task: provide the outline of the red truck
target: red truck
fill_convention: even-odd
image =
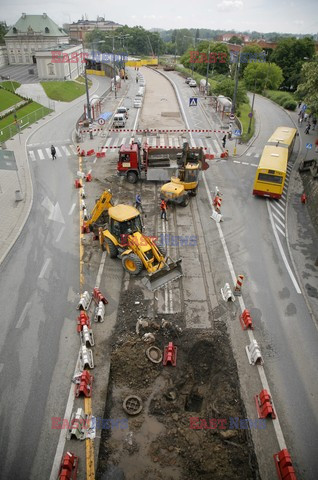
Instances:
[[[158,181],[170,181],[171,176],[176,175],[178,168],[184,164],[185,145],[181,148],[174,148],[166,150],[154,147],[151,147],[147,144],[142,145],[138,142],[134,142],[129,145],[123,145],[120,147],[119,156],[117,167],[117,173],[121,176],[125,176],[129,183],[136,183],[138,179],[144,179]],[[188,155],[195,157],[200,161],[204,161],[203,148],[195,148],[190,150]]]

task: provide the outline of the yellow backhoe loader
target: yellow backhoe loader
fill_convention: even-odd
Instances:
[[[181,264],[181,259],[174,261],[169,257],[166,256],[166,249],[162,246],[156,244],[154,239],[143,234],[143,227],[141,219],[140,212],[134,207],[122,204],[113,206],[111,201],[112,195],[109,190],[104,192],[96,203],[90,218],[86,223],[91,229],[102,224],[98,229],[100,244],[103,250],[106,250],[111,258],[121,258],[123,267],[130,275],[138,275],[144,268],[148,274],[142,281],[145,286],[151,290],[155,291],[171,281],[175,280],[183,275]],[[105,223],[109,227],[105,229]]]
[[[183,146],[182,156],[179,162],[178,177],[171,177],[171,181],[163,185],[161,188],[160,197],[168,203],[176,204],[186,207],[188,204],[190,199],[190,195],[195,196],[197,192],[198,184],[198,178],[200,170],[205,170],[209,167],[205,161],[202,147],[201,149],[190,150],[188,143],[184,143]]]

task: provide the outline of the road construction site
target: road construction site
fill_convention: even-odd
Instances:
[[[144,272],[136,276],[124,272],[120,260],[103,256],[103,274],[98,276],[98,285],[107,299],[104,323],[93,324],[95,344],[91,411],[96,418],[112,419],[114,428],[96,428],[95,449],[96,478],[104,479],[123,478],[132,479],[198,479],[259,478],[258,463],[254,452],[251,429],[229,428],[230,418],[246,419],[247,415],[240,393],[240,382],[227,328],[229,309],[220,294],[220,279],[216,279],[217,269],[213,266],[220,252],[217,237],[209,234],[213,224],[205,212],[211,212],[209,200],[201,180],[199,195],[192,198],[186,207],[172,206],[167,209],[167,223],[160,218],[160,183],[143,181],[131,184],[116,175],[118,151],[107,151],[106,158],[80,157],[80,168],[84,173],[91,172],[92,181],[85,184],[86,210],[91,213],[95,202],[105,190],[111,190],[114,204],[134,205],[136,193],[141,193],[143,211],[142,217],[146,235],[157,238],[172,259],[182,259],[183,276],[153,292],[143,285]],[[177,109],[175,94],[167,80],[155,72],[145,70],[144,74],[147,83],[145,99],[141,117],[142,128],[167,128],[166,118],[179,118],[172,127],[185,128]],[[81,271],[82,289],[90,291],[96,286],[96,276],[100,266],[101,250],[96,234],[81,233]],[[176,349],[176,364],[163,366],[164,352],[171,341]],[[165,91],[165,113],[159,98],[155,99],[151,93],[153,84],[157,91]],[[77,450],[79,442],[72,440],[66,446],[83,458],[83,449]],[[197,419],[202,428],[190,426],[192,417]],[[120,419],[128,420],[128,428],[120,428]],[[123,404],[128,396],[131,409],[125,410]],[[213,419],[221,425],[214,429],[209,423]],[[74,161],[74,172],[78,168]],[[80,405],[79,398],[74,405]],[[81,213],[81,226],[84,220]]]

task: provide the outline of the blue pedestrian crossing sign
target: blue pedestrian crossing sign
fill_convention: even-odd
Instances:
[[[241,130],[237,129],[234,130],[234,135],[236,136],[240,136],[241,134]]]
[[[189,106],[197,106],[197,104],[198,98],[196,97],[190,97],[189,102]]]
[[[311,143],[307,143],[306,145],[306,149],[308,149],[308,150],[312,149],[312,144]]]

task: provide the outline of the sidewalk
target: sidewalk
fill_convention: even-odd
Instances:
[[[0,170],[0,192],[1,210],[0,233],[0,265],[18,238],[26,222],[32,207],[33,195],[33,190],[29,165],[28,160],[26,144],[28,138],[45,124],[53,119],[64,110],[69,109],[71,105],[79,102],[79,97],[72,102],[56,102],[56,111],[43,118],[29,128],[23,131],[7,141],[6,142],[6,149],[14,152],[18,168],[18,176],[16,171],[10,170]],[[16,202],[16,190],[22,191],[23,200]],[[93,78],[93,84],[90,91],[94,92],[98,85],[98,81]],[[85,102],[84,96],[82,101]]]

